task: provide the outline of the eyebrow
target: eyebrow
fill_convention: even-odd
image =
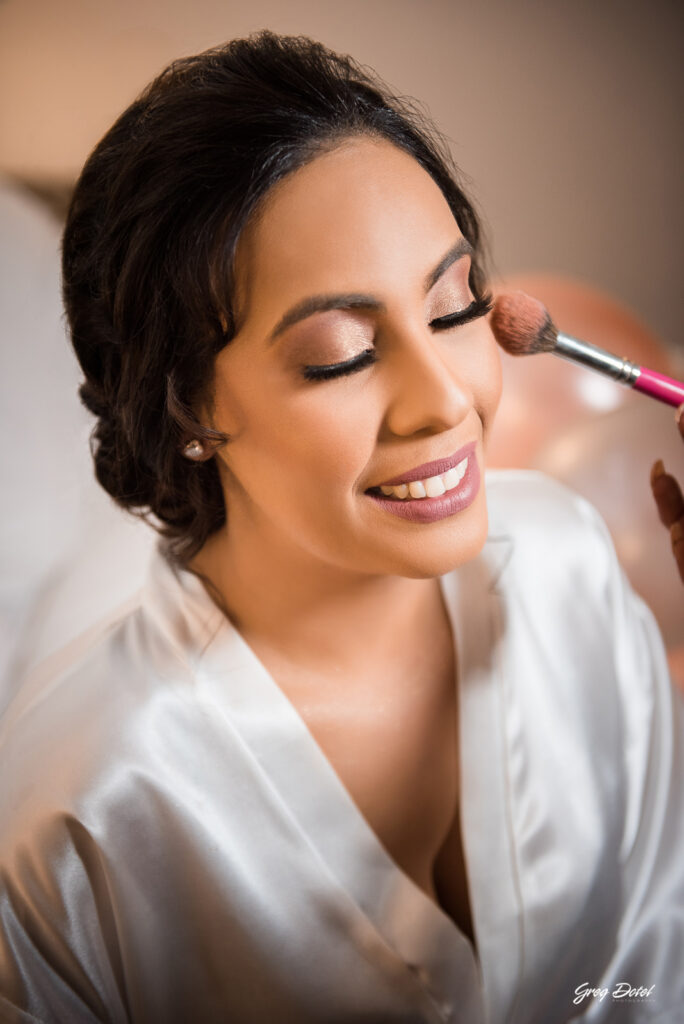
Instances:
[[[298,302],[283,315],[271,333],[269,341],[273,341],[288,328],[314,314],[335,309],[361,309],[385,312],[385,305],[371,295],[360,293],[342,293],[338,294],[325,294],[307,297]],[[426,295],[454,262],[466,256],[473,256],[473,246],[462,236],[447,252],[424,280],[424,288]]]
[[[464,257],[473,255],[473,247],[469,241],[462,236],[447,252],[437,265],[427,276],[424,283],[426,295],[440,278],[453,263]]]

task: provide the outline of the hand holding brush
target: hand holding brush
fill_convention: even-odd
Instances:
[[[662,461],[658,460],[654,464],[651,471],[651,485],[661,521],[665,527],[669,528],[673,552],[682,582],[684,582],[684,498],[680,487],[676,479],[665,471]],[[680,433],[684,441],[684,404],[678,408],[677,421]]]

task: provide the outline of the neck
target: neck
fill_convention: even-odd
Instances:
[[[276,652],[278,657],[293,664],[326,672],[332,668],[358,671],[361,665],[369,668],[383,658],[393,665],[403,656],[405,647],[415,646],[416,634],[441,603],[441,593],[436,579],[414,579],[393,575],[363,574],[324,562],[292,540],[261,523],[258,528],[237,516],[230,516],[230,524],[212,536],[189,566],[209,584],[215,600],[249,643],[261,649]]]

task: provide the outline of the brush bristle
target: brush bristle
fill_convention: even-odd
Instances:
[[[500,295],[496,300],[490,321],[491,328],[498,342],[505,351],[512,355],[526,355],[554,351],[558,332],[542,302],[521,291]]]

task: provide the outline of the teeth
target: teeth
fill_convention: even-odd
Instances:
[[[468,464],[468,456],[462,461],[442,475],[437,475],[421,480],[412,481],[408,485],[404,483],[394,486],[384,485],[379,488],[384,496],[394,496],[401,499],[411,498],[416,499],[427,497],[437,497],[455,488],[460,482],[465,474]]]
[[[446,492],[446,487],[440,475],[426,479],[425,488],[428,497],[436,497],[440,496]]]

